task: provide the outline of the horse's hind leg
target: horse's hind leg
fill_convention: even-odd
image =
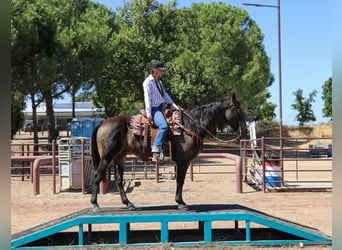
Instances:
[[[135,210],[135,206],[129,201],[124,190],[123,184],[123,180],[124,168],[125,161],[121,161],[116,163],[116,169],[115,173],[117,189],[119,190],[121,199],[123,204],[125,204],[129,210]]]
[[[93,211],[96,212],[100,210],[100,208],[97,202],[97,195],[99,191],[99,183],[105,178],[106,174],[107,167],[111,161],[104,158],[102,158],[97,169],[96,168],[94,179],[92,185],[92,189],[91,202],[93,205]]]

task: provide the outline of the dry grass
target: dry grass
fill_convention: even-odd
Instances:
[[[313,125],[307,125],[299,127],[297,125],[296,127],[292,126],[286,126],[289,137],[310,137],[327,138],[332,137],[332,123],[321,123],[323,124]]]
[[[311,137],[328,138],[332,137],[332,123],[323,123],[315,125],[293,126],[283,126],[283,136],[286,137],[296,138],[297,137]],[[279,137],[279,126],[277,123],[273,123],[269,124],[258,123],[256,126],[257,137],[265,136],[266,137]]]
[[[292,138],[303,138],[306,142],[301,143],[301,147],[305,147],[307,148],[309,144],[316,144],[318,140],[323,144],[332,144],[332,123],[322,123],[315,125],[293,126],[283,126],[283,137]],[[279,137],[279,126],[277,123],[265,124],[260,123],[256,125],[256,133],[258,138],[263,137],[272,137],[276,138]]]

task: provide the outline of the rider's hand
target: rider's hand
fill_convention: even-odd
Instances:
[[[180,111],[184,110],[181,106],[177,105],[177,110],[181,110]]]
[[[153,120],[152,116],[148,116],[147,119],[150,124],[153,124]]]

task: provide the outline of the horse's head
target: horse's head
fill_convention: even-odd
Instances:
[[[225,123],[232,127],[235,131],[239,131],[237,130],[240,129],[240,138],[245,138],[247,134],[247,127],[244,115],[244,113],[241,107],[240,103],[236,98],[235,94],[232,95],[232,96],[223,102],[224,107],[226,108],[225,111]]]

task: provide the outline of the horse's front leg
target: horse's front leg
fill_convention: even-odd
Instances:
[[[115,176],[117,188],[119,191],[122,202],[122,203],[126,205],[129,210],[134,210],[136,209],[134,205],[129,201],[124,190],[123,183],[124,166],[125,162],[123,161],[119,162],[121,163],[116,163],[116,172]]]
[[[179,162],[177,162],[177,179],[176,177],[177,185],[175,199],[178,204],[178,210],[185,211],[189,210],[188,209],[188,207],[184,201],[182,195],[184,182],[186,174],[187,169],[189,165],[189,163]]]
[[[91,202],[93,205],[93,210],[94,212],[98,212],[100,209],[100,208],[97,202],[97,195],[99,191],[99,183],[105,178],[107,166],[109,163],[107,160],[103,159],[102,158],[97,169],[95,172],[94,181],[93,179],[92,188]]]

